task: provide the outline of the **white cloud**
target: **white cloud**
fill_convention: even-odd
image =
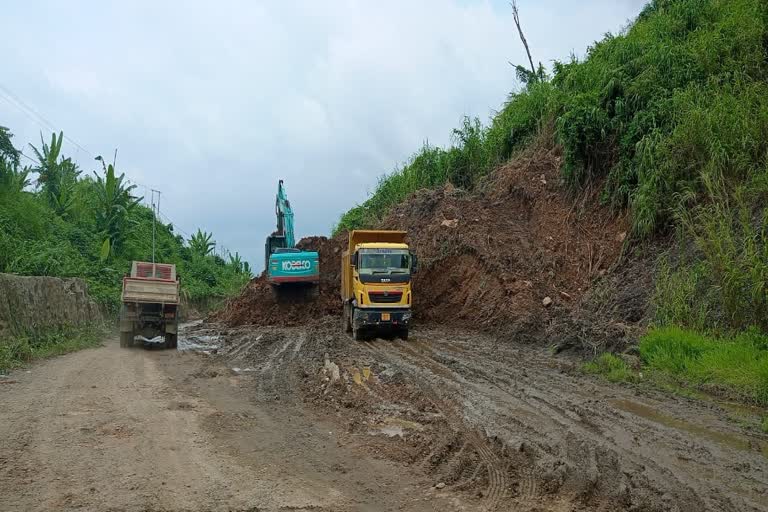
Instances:
[[[93,153],[109,154],[119,145],[118,166],[138,182],[163,190],[163,210],[186,230],[211,229],[220,243],[244,254],[259,267],[263,240],[273,227],[273,196],[278,178],[284,178],[297,213],[298,234],[326,233],[341,213],[363,199],[380,175],[406,160],[426,139],[443,145],[464,114],[486,118],[514,86],[514,73],[506,61],[525,62],[506,2],[431,0],[354,1],[216,2],[102,2],[94,0],[70,3],[31,1],[5,8],[0,24],[5,73],[1,81]],[[618,31],[642,6],[639,1],[536,2],[520,0],[523,21],[535,58],[546,63],[575,51],[583,55],[585,47],[607,31]],[[38,141],[38,126],[0,100],[0,115],[17,135],[16,142]],[[69,147],[85,168],[95,168],[89,157]]]

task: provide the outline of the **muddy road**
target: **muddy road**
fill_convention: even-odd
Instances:
[[[438,328],[415,329],[413,341],[383,340],[354,344],[329,318],[310,327],[226,329],[211,325],[194,325],[180,338],[179,351],[120,349],[116,340],[107,340],[103,346],[37,364],[0,382],[0,510],[196,511],[213,510],[442,511],[698,510],[768,510],[768,446],[766,436],[744,427],[764,412],[666,396],[648,390],[611,385],[579,374],[576,361],[529,346]]]

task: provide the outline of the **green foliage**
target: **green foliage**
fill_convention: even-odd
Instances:
[[[660,325],[682,325],[698,330],[704,330],[712,321],[714,307],[708,283],[706,267],[702,262],[696,262],[686,265],[681,265],[676,268],[671,264],[668,258],[664,258],[660,263],[653,300],[655,311],[655,320]]]
[[[701,389],[741,399],[761,405],[768,405],[768,337],[756,329],[749,329],[735,336],[718,338],[675,327],[655,328],[642,338],[640,345],[641,356],[648,370],[677,379],[680,383],[694,386]]]
[[[707,201],[688,209],[680,208],[677,215],[684,240],[693,240],[694,248],[674,266],[663,262],[656,287],[656,320],[661,325],[677,324],[700,330],[710,329],[737,330],[755,326],[768,331],[768,207],[764,206],[767,192],[765,176],[737,186],[729,191],[724,178],[717,179],[708,177],[704,180]]]
[[[762,421],[760,428],[761,428],[762,432],[768,434],[768,416],[765,416]]]
[[[110,254],[121,250],[131,221],[129,213],[138,206],[142,198],[132,196],[131,191],[137,187],[134,185],[126,186],[124,173],[116,177],[113,165],[109,165],[106,169],[104,177],[96,175],[96,181],[94,185],[96,202],[95,207],[96,228],[101,235],[103,240],[100,250],[100,256],[105,260]]]
[[[631,206],[635,234],[646,236],[671,223],[679,206],[696,202],[705,191],[705,178],[719,176],[742,181],[765,172],[768,153],[768,70],[764,47],[768,38],[768,6],[760,0],[653,0],[623,34],[609,34],[590,48],[584,61],[555,62],[553,78],[518,67],[523,90],[510,96],[503,109],[493,117],[488,128],[466,118],[454,135],[453,145],[447,150],[425,146],[406,166],[382,178],[368,201],[344,214],[335,230],[371,225],[383,216],[389,209],[418,188],[439,186],[448,181],[459,187],[472,188],[483,175],[508,158],[531,137],[553,122],[564,153],[563,177],[574,190],[595,186],[602,187],[604,201],[618,207]],[[430,162],[428,178],[420,172],[423,159]]]
[[[612,382],[629,382],[635,380],[635,375],[624,360],[614,354],[606,352],[602,354],[593,361],[586,363],[583,367],[583,371],[590,374],[602,375],[608,380]]]
[[[19,367],[30,362],[35,359],[50,357],[86,348],[97,346],[103,338],[106,332],[102,326],[96,325],[76,327],[70,326],[38,332],[32,332],[19,336],[7,337],[0,339],[0,372]]]
[[[118,310],[122,277],[130,268],[131,260],[152,260],[152,231],[155,220],[151,210],[139,204],[140,199],[132,195],[133,187],[126,184],[124,175],[118,175],[112,166],[103,166],[103,175],[79,177],[79,172],[68,166],[71,161],[60,155],[60,145],[63,135],[53,136],[51,145],[43,144],[38,157],[40,161],[36,171],[45,173],[39,191],[27,191],[18,183],[12,187],[5,186],[6,169],[19,173],[17,165],[2,153],[2,134],[10,140],[10,133],[0,131],[0,272],[67,277],[81,277],[88,283],[90,295],[107,310],[113,312]],[[185,245],[184,239],[174,233],[173,226],[157,222],[156,227],[156,260],[176,264],[182,285],[182,292],[188,300],[208,302],[236,293],[251,278],[250,267],[237,256],[234,262],[229,263],[210,254],[210,247],[203,253],[197,253]],[[62,202],[61,176],[68,174],[73,179],[67,190],[67,200]]]
[[[192,235],[189,241],[189,246],[192,253],[197,256],[202,257],[208,256],[212,253],[215,246],[215,241],[212,240],[213,234],[211,233],[204,232],[199,229],[196,233]]]
[[[13,135],[8,128],[0,125],[0,160],[10,162],[14,168],[20,164],[20,153],[13,145],[12,141]]]
[[[74,196],[74,189],[77,178],[81,173],[75,163],[61,155],[61,148],[63,141],[63,131],[57,136],[53,132],[50,145],[46,144],[41,136],[41,150],[30,144],[30,146],[38,159],[38,165],[30,170],[38,174],[38,184],[41,188],[44,197],[56,213],[60,215],[66,215],[73,206]]]
[[[11,194],[20,192],[31,183],[28,177],[30,170],[29,168],[22,168],[16,163],[9,159],[7,160],[0,159],[0,194]]]

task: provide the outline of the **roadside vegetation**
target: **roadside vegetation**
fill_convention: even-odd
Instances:
[[[466,117],[452,133],[452,143],[446,149],[425,144],[405,165],[382,177],[368,200],[343,214],[335,228],[335,232],[375,225],[388,211],[418,189],[440,187],[447,183],[469,190],[479,187],[484,177],[539,137],[553,136],[563,151],[562,178],[574,196],[598,190],[603,204],[618,211],[629,211],[632,223],[631,243],[644,243],[660,235],[675,235],[667,256],[659,263],[653,329],[641,342],[643,364],[654,372],[663,372],[693,386],[734,394],[748,401],[768,406],[768,359],[764,333],[768,332],[768,164],[768,6],[761,0],[651,0],[629,26],[618,34],[608,34],[589,48],[584,59],[573,58],[552,64],[551,73],[516,66],[521,85],[487,124]],[[587,371],[605,374],[612,380],[625,380],[632,375],[620,358],[606,354],[587,366]]]
[[[12,133],[6,128],[0,128],[0,272],[29,275],[83,278],[88,283],[91,296],[109,313],[118,311],[122,276],[129,271],[131,260],[151,261],[152,247],[153,211],[141,203],[133,185],[128,185],[126,176],[102,161],[94,163],[95,170],[86,171],[61,153],[63,134],[52,134],[50,140],[31,147],[35,162],[22,166],[21,153],[12,143]],[[199,231],[188,241],[175,231],[174,226],[158,220],[156,226],[156,261],[176,263],[181,280],[183,296],[192,303],[208,303],[237,292],[251,277],[250,267],[236,254],[227,260],[213,253],[212,234]]]
[[[87,326],[52,329],[39,332],[30,332],[4,337],[0,346],[0,373],[23,366],[33,360],[60,355],[82,349],[98,346],[104,338],[106,331],[105,327],[98,322]]]

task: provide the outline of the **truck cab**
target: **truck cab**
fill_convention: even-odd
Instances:
[[[411,316],[412,291],[411,278],[416,268],[417,259],[405,242],[406,233],[402,231],[365,231],[358,230],[350,232],[348,250],[342,254],[342,295],[344,310],[344,325],[346,330],[352,333],[355,339],[360,340],[373,333],[380,332],[388,332],[397,334],[407,340]]]

